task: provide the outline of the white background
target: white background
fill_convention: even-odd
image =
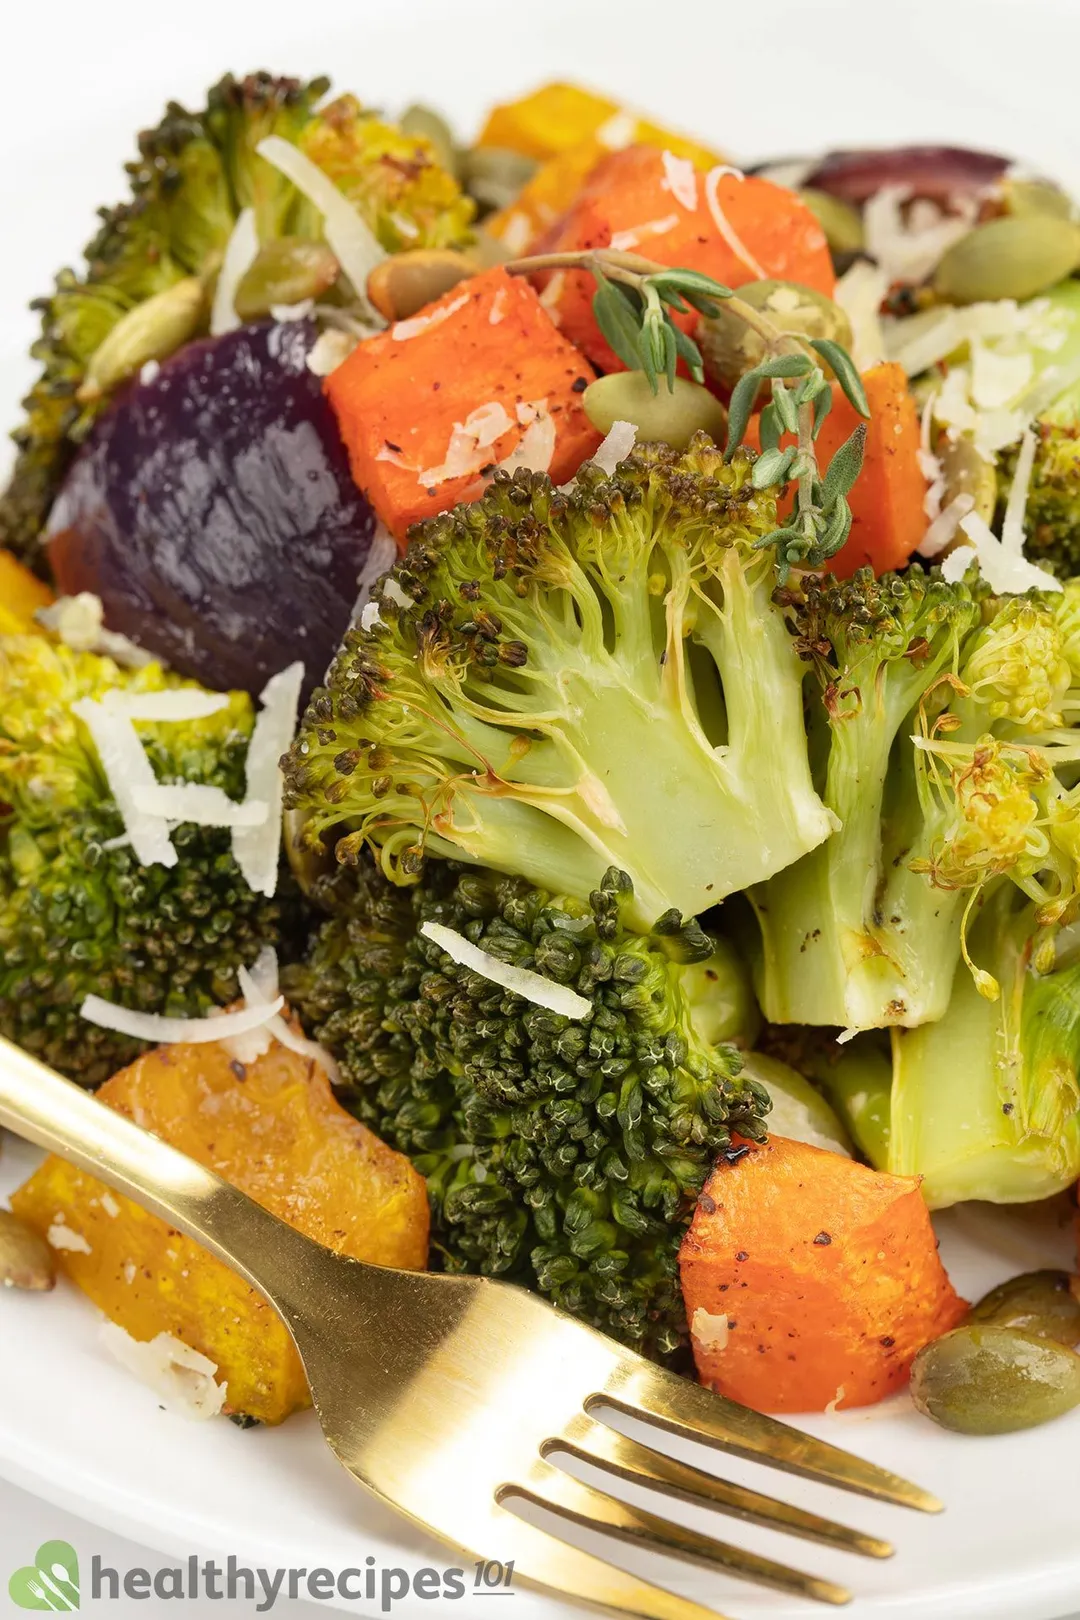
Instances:
[[[151,0],[8,0],[3,19],[4,113],[0,190],[3,254],[0,272],[0,428],[15,418],[15,401],[32,374],[24,353],[35,329],[24,304],[48,285],[58,264],[74,260],[93,227],[93,208],[122,195],[120,163],[131,154],[133,130],[155,119],[168,96],[195,101],[224,68],[333,73],[337,84],[392,107],[416,96],[440,103],[467,124],[482,105],[554,75],[615,87],[636,105],[685,108],[684,124],[737,156],[776,151],[777,97],[790,109],[781,120],[789,147],[793,97],[808,147],[855,140],[946,139],[996,147],[1080,180],[1075,81],[1080,69],[1080,0],[802,0],[801,4],[722,0],[693,8],[700,22],[692,31],[681,23],[686,10],[665,0],[576,0],[321,0],[314,6],[276,0],[191,0],[159,6]],[[0,1605],[8,1570],[29,1558],[42,1538],[62,1537],[74,1543],[87,1566],[94,1551],[113,1567],[162,1567],[164,1560],[0,1484]],[[373,57],[366,50],[366,22],[389,13],[414,15],[416,51]],[[606,17],[603,51],[579,61],[573,18],[587,13]],[[184,1614],[184,1607],[152,1601],[102,1605],[101,1614]],[[274,1615],[309,1619],[322,1606],[281,1602]],[[80,1391],[56,1389],[77,1424]],[[431,47],[431,33],[457,40],[453,52]],[[222,1603],[211,1612],[252,1613],[253,1605]],[[37,181],[28,196],[23,167],[30,164]],[[806,70],[806,40],[812,35],[815,66]],[[4,1388],[0,1402],[18,1401],[19,1390]],[[447,71],[447,59],[469,64]]]

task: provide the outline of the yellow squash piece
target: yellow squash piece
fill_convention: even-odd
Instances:
[[[293,1226],[340,1253],[379,1264],[422,1270],[427,1261],[429,1216],[425,1183],[404,1156],[390,1149],[335,1102],[325,1075],[311,1062],[274,1042],[266,1055],[244,1068],[217,1045],[171,1045],[151,1052],[104,1084],[97,1097],[211,1168]],[[52,1240],[61,1268],[110,1318],[140,1342],[168,1332],[212,1360],[227,1388],[225,1410],[275,1424],[311,1402],[302,1368],[284,1324],[264,1298],[201,1246],[91,1177],[53,1156],[10,1199],[20,1220]]]
[[[637,143],[653,144],[691,161],[703,172],[724,161],[721,155],[610,100],[569,84],[550,84],[517,102],[494,108],[477,144],[509,148],[537,158],[542,164],[512,205],[486,219],[483,227],[513,254],[522,253],[569,209],[590,172],[609,152]]]
[[[47,586],[27,569],[9,552],[0,549],[0,634],[24,634],[38,629],[33,616],[37,610],[48,606],[53,600],[53,594]]]

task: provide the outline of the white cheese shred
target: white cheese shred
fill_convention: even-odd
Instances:
[[[259,243],[255,211],[250,205],[241,210],[226,244],[215,290],[210,320],[210,334],[216,337],[239,328],[241,321],[235,310],[235,297],[240,281],[253,262],[259,250]]]
[[[100,1334],[101,1343],[119,1363],[153,1391],[170,1411],[195,1421],[205,1421],[218,1415],[223,1408],[227,1393],[227,1384],[216,1382],[217,1364],[173,1335],[163,1332],[148,1341],[137,1341],[115,1322],[102,1323]]]
[[[953,540],[963,519],[974,510],[975,500],[971,493],[961,492],[941,511],[931,521],[917,549],[920,556],[929,559],[939,556]]]
[[[363,629],[370,629],[372,624],[379,622],[377,605],[370,601],[372,591],[376,583],[392,566],[398,555],[398,548],[392,535],[381,521],[376,522],[364,566],[357,580],[358,593],[351,617],[351,624],[360,619]],[[368,607],[375,607],[375,615],[371,622],[365,623],[363,617]]]
[[[427,921],[421,925],[421,933],[447,953],[455,962],[536,1005],[575,1020],[585,1019],[592,1010],[590,1002],[572,990],[530,970],[519,968],[501,961],[474,944],[455,930],[440,924]]]
[[[662,160],[665,178],[662,183],[662,188],[669,191],[682,208],[690,212],[695,211],[698,205],[698,174],[691,159],[678,157],[666,149],[662,155]]]
[[[232,852],[245,880],[253,891],[272,898],[277,888],[280,847],[283,788],[280,759],[292,742],[295,733],[304,672],[303,663],[297,661],[269,679],[260,697],[261,708],[255,723],[246,758],[246,799],[267,805],[267,819],[259,826],[234,828],[232,834]]]
[[[1061,581],[1029,561],[1021,554],[1008,549],[993,533],[986,522],[974,511],[961,520],[960,527],[975,553],[983,577],[995,592],[1001,594],[1021,594],[1032,588],[1055,592],[1062,591]]]
[[[231,1012],[222,1012],[203,1017],[184,1018],[137,1011],[119,1006],[95,995],[85,997],[79,1015],[93,1024],[133,1038],[159,1044],[211,1044],[260,1027],[281,1011],[285,999],[279,995],[273,1001]]]
[[[1024,524],[1030,484],[1035,460],[1037,445],[1036,435],[1029,426],[1023,434],[1017,458],[1015,472],[1008,496],[1002,530],[1001,543],[1005,550],[1019,556],[1023,552],[1024,538]]]
[[[93,741],[132,847],[141,865],[176,866],[178,857],[164,820],[139,811],[134,799],[135,788],[157,786],[151,762],[135,730],[130,716],[103,702],[83,698],[72,705],[72,712],[86,725]]]
[[[232,1056],[242,1063],[251,1063],[268,1051],[271,1037],[284,1047],[316,1064],[335,1085],[341,1077],[336,1063],[328,1051],[318,1043],[297,1034],[281,1014],[275,1014],[258,1031],[236,1037],[224,1043]],[[239,968],[238,979],[247,1007],[263,1006],[278,997],[278,967],[276,953],[272,947],[264,945],[251,969]]]
[[[696,1307],[691,1324],[691,1335],[696,1345],[705,1351],[723,1351],[728,1346],[730,1327],[730,1322],[726,1312],[718,1315],[709,1312],[702,1307]]]
[[[741,241],[725,215],[719,201],[718,190],[721,179],[732,176],[740,180],[745,178],[742,172],[729,165],[716,165],[705,177],[705,197],[712,218],[722,237],[734,254],[751,272],[756,279],[766,279],[766,272]]]
[[[176,823],[218,828],[261,827],[268,819],[268,806],[252,799],[241,803],[231,799],[220,788],[205,784],[182,782],[134,787],[132,795],[135,808],[142,813]]]
[[[326,240],[362,303],[369,318],[385,324],[369,306],[366,295],[367,280],[372,270],[387,256],[367,223],[330,178],[296,146],[280,136],[269,135],[257,144],[256,152],[293,183],[322,215]]]
[[[104,694],[102,702],[111,713],[124,716],[133,721],[168,723],[196,722],[209,717],[227,707],[230,701],[228,694],[207,692],[192,688],[181,687],[158,691],[138,692],[113,689]]]
[[[630,455],[636,442],[637,432],[636,424],[620,420],[614,423],[591,459],[608,477],[613,476],[619,464]]]

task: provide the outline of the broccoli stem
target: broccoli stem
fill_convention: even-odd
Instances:
[[[971,933],[973,959],[992,970],[1002,989],[996,1002],[981,994],[969,973],[958,974],[945,1018],[913,1030],[895,1030],[889,1171],[923,1177],[923,1192],[932,1208],[974,1199],[1008,1204],[1045,1198],[1073,1184],[1080,1172],[1080,1090],[1076,1081],[1080,1053],[1080,967],[1073,966],[1039,978],[1029,965],[1035,924],[1030,906],[1017,909],[1013,890],[1000,889]]]

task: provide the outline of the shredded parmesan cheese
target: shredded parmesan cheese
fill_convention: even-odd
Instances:
[[[149,1341],[137,1341],[114,1322],[104,1322],[100,1330],[101,1342],[120,1364],[151,1388],[169,1410],[193,1420],[203,1421],[219,1415],[226,1399],[227,1387],[214,1379],[218,1369],[215,1363],[171,1334],[161,1332]]]
[[[359,340],[355,335],[341,330],[327,329],[320,333],[305,359],[306,368],[314,375],[320,377],[328,376],[342,364],[354,350]]]
[[[434,327],[441,325],[468,304],[471,295],[467,292],[447,304],[427,314],[421,313],[409,319],[396,322],[390,331],[392,339],[399,342],[407,341]]]
[[[293,304],[278,304],[270,306],[270,314],[273,320],[281,324],[285,324],[306,319],[314,310],[315,302],[312,297]]]
[[[1020,594],[1033,588],[1057,592],[1062,590],[1061,581],[1029,561],[1019,552],[1006,548],[977,513],[971,512],[961,520],[960,527],[971,544],[977,558],[980,572],[994,591],[1001,594],[1012,593]]]
[[[210,320],[210,333],[215,337],[239,328],[241,321],[235,310],[235,296],[239,283],[259,252],[259,243],[255,211],[251,206],[241,209],[226,244],[216,285]]]
[[[373,622],[378,622],[378,607],[369,601],[373,587],[379,579],[393,564],[397,555],[397,547],[393,537],[382,522],[378,520],[373,531],[367,557],[357,581],[358,594],[351,615],[350,623],[355,623],[359,618],[364,629],[370,629]],[[375,607],[375,618],[366,624],[362,618],[368,606]]]
[[[955,212],[946,215],[933,203],[924,198],[911,201],[910,187],[895,185],[883,187],[867,201],[863,213],[867,250],[885,272],[889,282],[922,282],[936,266],[949,247],[969,232],[977,217],[979,200],[964,196],[955,198]]]
[[[496,294],[493,300],[489,314],[489,324],[495,325],[500,324],[505,317],[506,311],[506,290],[504,286]]]
[[[500,461],[499,466],[511,474],[518,468],[544,473],[549,470],[556,446],[556,430],[554,421],[547,409],[547,399],[520,403],[517,407],[518,419],[526,428],[516,448]]]
[[[260,1027],[282,1009],[285,1001],[279,995],[274,1001],[229,1013],[222,1012],[203,1017],[183,1018],[143,1012],[119,1006],[95,995],[85,997],[79,1014],[89,1022],[133,1038],[157,1044],[211,1044]]]
[[[136,809],[147,815],[161,817],[176,824],[186,823],[207,827],[227,828],[261,826],[267,820],[268,808],[265,803],[252,800],[240,803],[231,799],[219,788],[210,785],[183,782],[134,787],[132,797]]]
[[[766,279],[766,272],[741,241],[726,217],[719,202],[718,189],[721,179],[732,175],[740,180],[744,178],[742,172],[728,165],[716,165],[705,178],[705,196],[713,221],[724,240],[735,255],[751,272],[756,279]]]
[[[636,442],[637,432],[636,424],[620,420],[615,422],[591,459],[608,477],[612,477],[617,467],[632,451]]]
[[[1006,509],[1002,527],[1001,544],[1006,551],[1018,556],[1023,552],[1024,536],[1024,522],[1031,478],[1034,466],[1037,446],[1036,434],[1028,427],[1024,432],[1017,458],[1015,472],[1007,500]]]
[[[255,801],[267,805],[266,822],[254,827],[235,827],[232,833],[232,853],[250,889],[269,897],[273,897],[277,886],[280,846],[283,782],[279,761],[292,742],[295,732],[304,672],[303,663],[295,662],[269,680],[260,697],[261,706],[248,747],[245,766],[246,802]]]
[[[691,159],[678,157],[666,149],[662,155],[664,177],[662,188],[670,192],[683,209],[692,212],[696,210],[698,203],[698,174]]]
[[[92,1254],[92,1248],[85,1236],[71,1229],[58,1218],[49,1226],[46,1235],[49,1244],[54,1250]]]
[[[609,118],[596,132],[596,138],[601,145],[612,151],[621,150],[633,143],[637,134],[638,120],[635,115],[625,110],[621,110]]]
[[[193,687],[181,687],[158,691],[138,692],[112,688],[103,695],[102,703],[112,714],[121,715],[133,721],[164,723],[189,723],[208,718],[229,706],[228,694],[205,692]]]
[[[81,699],[72,705],[72,712],[86,725],[98,752],[99,758],[136,857],[143,866],[158,864],[169,868],[178,864],[178,856],[164,821],[139,811],[133,798],[136,787],[154,787],[156,780],[150,760],[136,732],[129,714],[118,712],[114,707],[88,699]]]
[[[864,371],[880,362],[885,355],[886,346],[880,311],[888,286],[885,274],[865,259],[855,261],[837,282],[834,294],[835,301],[846,313],[852,329],[852,356],[858,369]]]
[[[958,583],[963,579],[969,568],[976,560],[977,555],[974,547],[968,544],[963,544],[950,551],[943,560],[941,566],[943,578],[949,583]]]
[[[704,1351],[722,1351],[728,1347],[730,1324],[727,1314],[714,1315],[701,1307],[696,1307],[691,1324],[691,1335],[697,1345]]]
[[[455,962],[536,1005],[575,1020],[582,1020],[592,1012],[591,1003],[571,989],[534,972],[503,962],[474,944],[454,929],[428,921],[422,924],[420,932],[443,950]]]
[[[846,1394],[846,1389],[844,1385],[840,1384],[837,1389],[835,1395],[832,1400],[828,1402],[824,1408],[824,1412],[831,1415],[836,1413]]]
[[[920,556],[930,559],[940,555],[954,538],[961,522],[974,509],[975,499],[970,493],[961,492],[941,511],[931,521],[917,549]]]
[[[73,597],[62,597],[34,614],[36,621],[59,638],[62,643],[73,650],[92,652],[109,657],[123,668],[142,668],[155,661],[152,655],[140,648],[126,636],[105,629],[103,605],[100,598],[89,592],[82,592]]]
[[[680,223],[677,214],[672,214],[646,222],[638,227],[617,232],[612,235],[610,246],[617,251],[630,251],[637,247],[642,240],[649,237],[666,234]]]
[[[361,301],[369,318],[380,325],[385,324],[367,302],[366,287],[369,274],[387,256],[370,227],[330,178],[296,146],[280,136],[270,135],[259,142],[255,151],[294,184],[322,215],[326,240]]]

